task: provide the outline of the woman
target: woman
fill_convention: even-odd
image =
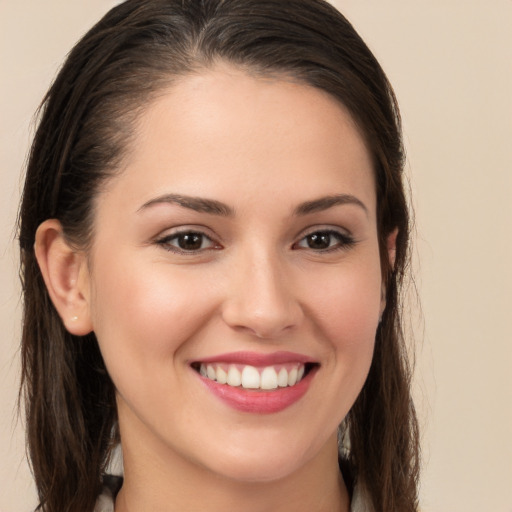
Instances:
[[[325,2],[314,0],[127,1],[111,10],[74,48],[46,97],[30,157],[20,217],[20,239],[25,300],[23,343],[23,385],[26,399],[29,448],[42,511],[137,510],[222,510],[409,511],[417,509],[418,444],[416,420],[410,396],[410,377],[401,335],[399,290],[407,264],[408,215],[402,182],[403,155],[398,108],[391,88],[380,66],[346,19]],[[124,479],[113,486],[105,470],[119,439],[123,450]]]

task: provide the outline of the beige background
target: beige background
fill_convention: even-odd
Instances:
[[[417,345],[417,397],[423,425],[424,467],[421,495],[423,512],[512,512],[512,338],[510,325],[512,302],[512,35],[512,1],[508,0],[408,0],[339,0],[333,2],[347,15],[378,57],[394,85],[402,108],[418,234],[416,267],[424,322],[413,316]],[[0,171],[0,344],[0,512],[31,510],[35,502],[35,492],[24,456],[23,432],[13,409],[19,372],[18,348],[20,308],[13,226],[21,187],[20,175],[31,134],[31,117],[61,62],[77,38],[115,2],[111,0],[0,0]]]

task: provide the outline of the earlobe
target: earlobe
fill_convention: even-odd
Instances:
[[[45,283],[51,299],[61,318],[66,329],[73,335],[82,336],[92,332],[89,297],[89,282],[86,257],[84,253],[77,251],[70,246],[65,237],[60,222],[55,219],[48,219],[37,228],[34,250]]]

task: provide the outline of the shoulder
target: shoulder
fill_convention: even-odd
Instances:
[[[351,503],[350,512],[373,512],[373,508],[370,504],[369,500],[363,489],[356,485],[354,488]]]
[[[115,497],[120,488],[122,484],[122,477],[118,476],[110,475],[104,475],[103,480],[103,488],[101,494],[98,496],[94,510],[94,512],[114,512],[114,503]]]
[[[112,493],[108,489],[104,488],[102,493],[98,498],[95,505],[94,512],[114,512],[114,499]]]

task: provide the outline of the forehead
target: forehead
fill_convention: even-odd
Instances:
[[[331,188],[335,193],[356,192],[374,209],[375,191],[371,158],[364,141],[354,121],[342,104],[324,91],[281,77],[267,77],[255,76],[226,65],[184,77],[159,94],[144,111],[136,123],[134,136],[126,154],[124,169],[105,189],[123,191],[125,197],[137,198],[143,204],[156,194],[169,192],[217,198],[241,202],[261,199],[262,195],[270,198],[291,197],[298,184],[307,185],[310,197],[325,195]]]

